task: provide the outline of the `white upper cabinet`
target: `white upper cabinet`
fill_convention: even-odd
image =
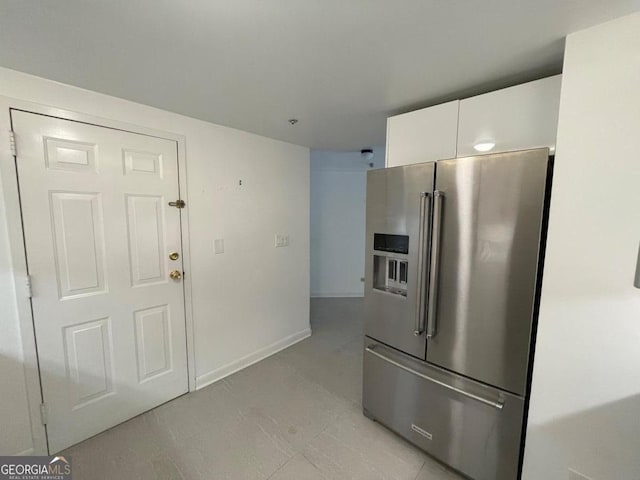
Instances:
[[[492,143],[496,145],[485,153],[491,153],[543,147],[555,148],[560,96],[561,75],[554,76],[477,96],[460,101],[457,152],[458,157],[481,154],[473,146],[481,143]]]
[[[391,117],[387,121],[387,143],[386,166],[391,167],[426,162],[455,157],[458,122],[458,109],[460,101],[456,100],[451,102]]]

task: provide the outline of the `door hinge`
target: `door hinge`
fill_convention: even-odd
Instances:
[[[45,403],[41,403],[40,405],[40,409],[41,421],[42,425],[47,425],[47,407]]]
[[[9,138],[11,154],[14,156],[17,156],[17,152],[15,136],[15,132],[11,130],[10,132],[9,130]]]
[[[28,299],[33,297],[32,282],[31,277],[28,273],[25,278],[25,291]]]
[[[186,205],[185,201],[180,199],[179,200],[173,201],[168,203],[169,206],[175,207],[180,209],[185,207]]]

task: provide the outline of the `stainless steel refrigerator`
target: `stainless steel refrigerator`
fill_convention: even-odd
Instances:
[[[538,299],[551,171],[549,149],[532,150],[464,158],[369,171],[367,179],[367,203],[363,407],[365,415],[380,422],[450,466],[476,480],[511,480],[519,478]]]

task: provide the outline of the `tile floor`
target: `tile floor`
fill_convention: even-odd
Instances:
[[[206,388],[183,396],[71,448],[63,453],[72,456],[75,480],[122,479],[309,480],[379,479],[402,480],[455,480],[459,477],[380,425],[364,417],[361,412],[362,299],[313,299],[311,309],[312,337]]]

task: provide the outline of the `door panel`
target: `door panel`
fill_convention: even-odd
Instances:
[[[129,242],[130,266],[132,277],[132,286],[161,282],[165,284],[168,280],[167,271],[167,256],[164,244],[165,232],[163,221],[164,215],[161,196],[154,196],[126,195],[127,207],[127,226]]]
[[[368,171],[367,180],[367,210],[365,288],[365,334],[414,356],[424,359],[426,343],[424,332],[415,336],[419,297],[426,292],[426,255],[422,260],[425,268],[421,270],[419,264],[421,247],[420,243],[421,207],[424,221],[423,225],[424,252],[427,251],[430,234],[429,197],[420,197],[423,192],[431,193],[433,187],[435,163],[426,163],[416,165]],[[420,281],[419,274],[424,276]],[[422,289],[418,284],[422,282]]]
[[[96,172],[96,145],[92,143],[87,143],[56,138],[48,138],[44,137],[45,161],[48,169],[54,169],[81,172]]]
[[[71,380],[70,390],[72,391],[72,409],[80,408],[86,404],[104,397],[113,393],[113,371],[112,354],[113,348],[110,330],[110,317],[72,325],[63,328],[63,336],[66,349],[66,367]]]
[[[435,321],[436,335],[427,342],[427,361],[477,380],[519,394],[524,394],[528,364],[547,173],[548,149],[438,161],[436,187],[444,195],[440,235],[440,262]]]
[[[136,346],[139,381],[144,382],[171,369],[171,358],[170,317],[168,304],[141,310],[134,313],[136,333]]]
[[[54,246],[56,254],[56,275],[61,299],[70,298],[74,296],[103,293],[106,289],[105,274],[105,248],[101,200],[99,192],[86,194],[69,192],[52,192],[50,196],[51,214],[51,220],[54,232]]]
[[[183,287],[181,282],[169,279],[170,270],[182,271],[182,260],[169,260],[169,252],[181,252],[180,210],[168,207],[167,203],[179,198],[178,183],[177,145],[173,141],[28,113],[13,111],[12,118],[18,149],[17,163],[28,266],[34,293],[32,302],[43,392],[48,414],[47,432],[50,452],[54,453],[186,392],[188,387]]]

